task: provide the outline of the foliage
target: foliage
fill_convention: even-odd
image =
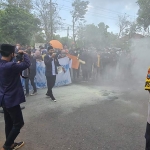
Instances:
[[[89,2],[87,1],[78,0],[74,0],[73,4],[72,2],[73,11],[71,12],[73,25],[73,39],[75,44],[76,42],[75,27],[76,23],[80,21],[80,22],[84,20],[85,17],[84,17],[88,9],[87,10]]]
[[[104,24],[103,21],[101,24],[100,22],[97,26],[93,24],[89,24],[81,27],[79,28],[77,34],[77,39],[78,37],[77,43],[79,47],[84,47],[86,48],[95,46],[93,47],[96,47],[98,49],[114,46],[116,46],[117,35],[115,35],[112,33],[108,32],[108,30],[109,26]]]
[[[34,34],[31,41],[31,45],[34,45],[36,43],[46,43],[46,40],[45,35],[42,31],[38,31],[38,32]]]
[[[29,12],[32,8],[32,0],[5,0],[7,1],[3,4],[7,4],[11,6],[15,6],[23,9]]]
[[[56,32],[58,28],[61,24],[61,17],[60,17],[56,8],[57,4],[55,3],[50,3],[50,1],[48,0],[36,0],[34,4],[34,7],[35,13],[40,20],[41,22],[41,28],[44,30],[45,34],[47,43],[48,42],[53,39],[53,36],[55,32]]]
[[[67,47],[71,47],[72,41],[72,39],[65,37],[60,37],[60,35],[54,35],[54,40],[56,40],[60,41],[63,45],[67,45]]]
[[[117,24],[119,28],[119,32],[118,37],[121,38],[122,37],[125,30],[129,27],[130,23],[127,15],[126,14],[124,15],[119,15],[118,18],[118,23]]]
[[[40,23],[40,21],[31,14],[23,9],[20,8],[15,6],[9,5],[5,10],[1,10],[0,13],[0,28],[1,42],[13,43],[30,44],[30,42],[34,33],[35,33],[39,30],[38,26]]]
[[[131,22],[128,28],[126,29],[124,34],[129,36],[129,38],[133,38],[131,37],[138,32],[140,32],[142,29],[140,25],[135,22]]]
[[[150,1],[148,0],[138,0],[137,2],[139,6],[138,17],[137,19],[138,23],[144,27],[144,29],[147,29],[150,24]]]

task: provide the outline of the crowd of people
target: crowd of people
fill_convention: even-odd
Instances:
[[[123,50],[116,48],[107,48],[99,50],[98,50],[91,48],[84,49],[76,48],[69,48],[69,50],[65,44],[64,49],[64,50],[63,50],[57,55],[57,59],[63,58],[64,57],[68,57],[67,54],[71,55],[76,56],[80,63],[79,64],[78,68],[73,68],[70,70],[72,79],[73,82],[84,81],[82,82],[95,81],[110,81],[108,80],[114,81],[119,78],[121,80],[125,80],[128,78],[132,78],[132,68],[134,64],[135,60],[130,53],[125,50]],[[36,89],[33,82],[33,78],[35,75],[35,62],[38,61],[44,61],[44,58],[47,53],[47,50],[50,45],[41,46],[40,45],[38,49],[33,48],[35,47],[28,46],[22,46],[19,44],[16,45],[16,54],[19,48],[20,49],[31,51],[30,52],[30,56],[32,56],[31,62],[32,61],[34,65],[32,67],[34,73],[30,75],[34,75],[30,78],[34,90],[33,95],[36,94]],[[27,87],[28,84],[28,79],[26,82],[26,87]],[[57,48],[56,50],[55,48],[55,52],[58,52]],[[28,89],[26,88],[27,90],[27,97],[28,95]]]
[[[71,50],[70,53],[71,54],[78,57],[80,64],[78,69],[73,69],[73,81],[79,81],[79,80],[81,76],[82,81],[86,82],[91,80],[94,81],[110,81],[108,80],[114,81],[119,78],[121,80],[127,79],[128,78],[132,78],[132,68],[134,64],[135,59],[131,56],[129,52],[125,51],[123,51],[120,49],[105,49],[100,51],[98,50],[89,50],[91,49],[85,50],[81,50],[77,49],[79,50]]]
[[[121,80],[131,79],[132,77],[132,72],[133,74],[132,68],[136,59],[131,56],[130,52],[123,50],[115,48],[109,48],[98,50],[92,48],[82,49],[72,48],[68,49],[66,45],[65,45],[63,50],[57,55],[57,59],[68,57],[67,54],[71,55],[76,56],[79,61],[79,65],[78,68],[72,68],[70,71],[72,79],[72,82],[77,82],[81,81],[85,82],[92,81],[114,81],[119,78]],[[39,48],[35,49],[35,47],[27,46],[21,46],[20,44],[16,44],[15,54],[16,52],[17,54],[18,50],[23,50],[25,51],[29,54],[32,65],[30,68],[30,77],[25,80],[26,96],[29,96],[29,79],[33,88],[33,93],[30,95],[35,95],[37,94],[37,90],[34,81],[34,79],[36,75],[36,62],[39,61],[44,61],[44,57],[48,54],[47,48],[51,45],[39,46]],[[24,73],[25,76],[28,76],[28,70],[25,70]],[[53,53],[57,53],[58,51],[56,48]]]

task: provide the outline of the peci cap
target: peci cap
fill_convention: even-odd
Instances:
[[[10,54],[15,52],[15,46],[8,44],[1,44],[0,48],[0,52],[2,52]]]

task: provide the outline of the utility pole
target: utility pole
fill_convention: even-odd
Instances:
[[[68,26],[67,31],[67,38],[69,38],[69,30],[70,30]]]
[[[50,26],[51,30],[50,28],[51,32],[50,30],[51,34],[51,40],[53,40],[53,17],[52,4],[52,0],[50,0],[50,19],[51,21]]]
[[[68,26],[67,31],[67,47],[69,44],[69,30],[70,30]]]

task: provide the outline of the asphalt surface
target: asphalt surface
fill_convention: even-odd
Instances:
[[[142,85],[138,89],[134,87],[112,86],[104,86],[94,85],[83,83],[85,84],[76,84],[62,87],[54,89],[54,94],[57,100],[56,103],[45,97],[46,89],[38,90],[38,95],[31,97],[27,97],[27,102],[21,105],[27,107],[23,110],[25,125],[16,141],[25,141],[25,146],[20,149],[25,150],[144,150],[145,145],[145,141],[144,137],[146,125],[147,115],[148,92],[144,91]],[[4,131],[4,127],[3,114],[0,114],[0,148],[5,140]]]

